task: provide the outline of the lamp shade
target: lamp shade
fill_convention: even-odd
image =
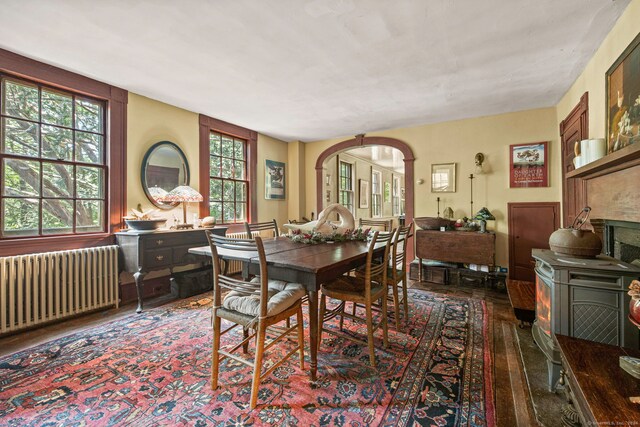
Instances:
[[[148,192],[151,197],[156,200],[160,200],[165,196],[169,193],[168,192],[162,188],[158,187],[159,186],[155,186],[148,189]]]
[[[495,218],[493,214],[485,207],[484,207],[478,211],[474,217],[474,219],[479,220],[486,220],[484,221],[491,220],[495,220]]]
[[[164,202],[203,202],[203,196],[199,192],[194,189],[190,187],[185,185],[176,187],[165,195],[157,199]]]

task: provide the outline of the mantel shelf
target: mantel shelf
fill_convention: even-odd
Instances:
[[[566,175],[567,178],[575,178],[590,179],[625,169],[636,165],[640,165],[640,143],[630,145],[612,153],[600,159],[590,163],[584,166],[569,172]]]

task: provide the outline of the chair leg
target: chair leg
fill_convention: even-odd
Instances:
[[[341,310],[339,326],[340,331],[343,331],[344,318],[344,314],[346,306],[346,302],[345,302]]]
[[[398,285],[397,283],[393,285],[392,284],[393,300],[394,305],[395,323],[396,329],[399,333],[401,331],[400,314],[399,294],[398,289]]]
[[[248,337],[249,336],[249,332],[248,328],[244,327],[243,328],[243,340],[246,340]],[[249,353],[248,352],[249,341],[248,341],[243,344],[243,353],[245,354]]]
[[[304,363],[304,333],[303,318],[302,309],[300,306],[297,312],[298,336],[299,353],[300,361],[300,366],[301,370],[305,370]]]
[[[388,346],[388,329],[387,306],[388,308],[387,300],[387,296],[386,294],[381,298],[382,302],[381,301],[382,309],[382,317],[383,341],[383,345],[386,349]],[[397,316],[398,314],[396,312],[396,323],[397,321]]]
[[[219,353],[220,343],[221,323],[221,319],[214,314],[213,323],[213,332],[212,355],[211,382],[211,386],[213,390],[217,389],[218,385],[219,367]]]
[[[366,318],[368,339],[367,340],[369,350],[370,362],[373,368],[376,366],[375,360],[375,356],[373,330],[372,308],[370,303],[367,303],[365,309],[366,307]]]
[[[266,332],[266,328],[263,322],[261,320],[258,326],[257,343],[254,364],[254,368],[250,401],[250,410],[254,409],[257,403],[258,394],[260,383],[261,371]]]
[[[352,315],[355,316],[356,314],[357,305],[354,301],[353,303],[352,310]]]
[[[404,321],[407,325],[408,324],[409,318],[408,297],[406,278],[402,280],[403,306],[404,304]]]
[[[326,310],[326,297],[323,293],[321,296],[320,305],[319,319],[318,336],[317,348],[319,349],[321,345],[322,341],[322,336],[324,324],[324,318]]]

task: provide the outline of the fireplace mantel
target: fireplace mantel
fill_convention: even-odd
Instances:
[[[640,144],[632,144],[591,163],[567,173],[567,177],[572,178],[581,178],[587,180],[629,168],[640,164]]]

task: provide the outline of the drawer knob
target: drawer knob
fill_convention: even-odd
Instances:
[[[164,241],[161,239],[160,239],[156,241],[157,243],[157,245],[162,245]]]
[[[164,258],[164,256],[162,255],[157,255],[156,258],[158,261],[162,261]]]

